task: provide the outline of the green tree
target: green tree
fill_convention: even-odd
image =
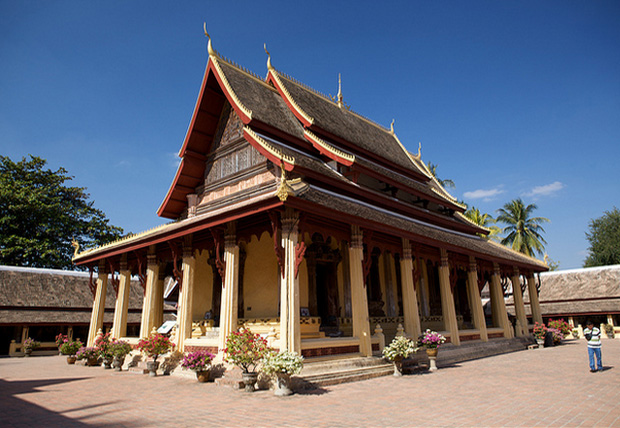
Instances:
[[[88,201],[89,195],[85,193],[85,188],[77,187],[69,187],[65,183],[73,179],[63,167],[55,171],[46,168],[46,160],[30,155],[30,159],[23,158],[18,163],[5,156],[0,156],[0,264],[18,266],[72,269],[72,258],[74,250],[70,242],[73,238],[83,247],[101,245],[117,239],[123,234],[122,229],[111,225],[103,212],[93,207],[94,202]]]
[[[533,256],[537,253],[542,255],[544,251],[544,245],[546,242],[541,234],[545,232],[540,224],[549,222],[549,219],[542,217],[531,217],[533,211],[537,209],[537,205],[533,204],[525,206],[522,200],[519,198],[506,203],[503,208],[498,209],[498,214],[496,221],[507,225],[502,229],[502,233],[507,235],[501,240],[501,244],[509,246],[513,249],[529,256]]]
[[[448,187],[453,188],[455,187],[455,183],[450,179],[440,179],[437,174],[438,165],[432,163],[433,162],[427,162],[427,167],[429,171],[438,182],[444,187]]]
[[[584,267],[602,266],[607,265],[620,264],[620,210],[615,207],[610,211],[605,211],[603,216],[590,221],[589,228],[589,232],[586,232],[586,238],[589,242],[590,246],[588,250],[589,254],[585,260]]]
[[[494,225],[496,221],[490,214],[486,213],[482,214],[478,208],[472,206],[472,207],[465,211],[464,215],[470,219],[474,223],[480,226],[487,228],[491,232],[487,235],[480,235],[484,237],[487,237],[496,241],[499,241],[499,234],[502,230],[500,228]]]

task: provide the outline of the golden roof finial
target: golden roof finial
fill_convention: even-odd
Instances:
[[[393,119],[390,125],[390,132],[393,136],[394,132],[394,126],[395,120]]]
[[[418,152],[417,157],[419,160],[421,157],[421,142],[419,142]]]
[[[338,105],[341,109],[342,108],[344,104],[343,102],[343,98],[341,84],[341,75],[339,72],[339,81],[338,79],[339,88],[337,98]]]
[[[270,54],[266,47],[266,43],[264,43],[264,49],[267,55],[268,55],[267,66],[268,70],[273,70],[274,68],[271,63],[271,59]]]
[[[79,244],[75,238],[73,238],[71,242],[71,244],[74,248],[74,253],[73,257],[76,257],[78,254],[80,245]]]
[[[208,39],[208,48],[207,46],[208,54],[211,56],[217,56],[215,50],[213,49],[211,40],[210,36],[207,31],[206,21],[205,23],[204,21],[204,33],[205,35]]]

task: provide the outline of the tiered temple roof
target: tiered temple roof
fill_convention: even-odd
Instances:
[[[159,216],[177,220],[173,223],[77,255],[74,261],[79,264],[94,264],[98,258],[117,255],[219,225],[250,212],[254,213],[286,206],[409,239],[418,243],[474,256],[488,261],[508,264],[534,271],[547,270],[545,263],[479,237],[489,232],[467,220],[462,214],[465,210],[432,176],[418,155],[409,154],[393,132],[352,111],[341,102],[334,101],[274,69],[269,62],[267,76],[264,80],[222,58],[210,48],[210,54],[200,92],[189,128],[179,155],[182,159],[170,189],[158,211]],[[278,197],[279,179],[263,182],[250,193],[231,194],[225,199],[204,205],[195,217],[188,217],[188,195],[196,194],[204,183],[210,157],[228,105],[234,112],[244,139],[265,158],[264,168],[276,175],[282,166],[287,178],[291,180],[286,201]]]

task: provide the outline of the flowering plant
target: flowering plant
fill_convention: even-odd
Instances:
[[[197,351],[195,352],[190,352],[184,356],[181,362],[181,366],[185,369],[189,369],[198,372],[207,370],[211,364],[211,361],[216,357],[208,351]]]
[[[120,359],[124,358],[128,354],[132,351],[132,347],[128,342],[116,339],[112,339],[111,343],[108,345],[111,355]]]
[[[76,356],[78,360],[87,359],[92,359],[97,358],[99,354],[98,353],[97,349],[94,347],[87,347],[83,346],[77,351]]]
[[[558,329],[563,336],[564,337],[568,335],[572,332],[572,327],[566,322],[563,319],[555,320],[550,319],[547,324],[549,328]]]
[[[547,331],[548,331],[547,327],[543,324],[536,322],[533,329],[533,335],[534,335],[536,339],[544,340]]]
[[[66,341],[60,345],[60,352],[64,355],[72,356],[76,354],[81,347],[83,346],[82,342],[78,340],[74,341],[68,341],[69,340]]]
[[[24,351],[31,351],[41,346],[41,343],[29,337],[24,341],[23,346]]]
[[[395,361],[398,357],[403,358],[407,358],[410,354],[415,353],[419,349],[414,341],[404,336],[396,336],[388,346],[383,349],[383,357],[390,361]]]
[[[68,342],[68,336],[61,333],[59,333],[55,338],[55,342],[57,346],[58,347],[60,348],[64,342],[65,343]]]
[[[303,357],[295,352],[285,351],[277,352],[271,351],[262,359],[262,371],[269,375],[273,375],[279,373],[292,375],[300,373],[303,367]]]
[[[144,339],[140,340],[137,346],[137,349],[151,357],[156,361],[159,356],[166,353],[175,346],[166,335],[155,333]]]
[[[267,341],[260,336],[246,329],[241,328],[237,332],[233,332],[228,335],[226,341],[226,346],[224,352],[224,360],[241,368],[243,372],[255,372],[258,365],[268,352],[268,348]]]
[[[555,345],[561,344],[562,341],[564,337],[564,335],[562,331],[558,329],[554,328],[548,328],[548,332],[549,331],[553,333],[553,341]]]
[[[97,351],[99,356],[105,360],[113,358],[112,350],[110,346],[111,344],[111,334],[109,333],[104,334],[104,335],[96,337],[94,343],[94,347]]]
[[[442,335],[429,329],[428,329],[421,335],[420,341],[423,346],[427,348],[433,349],[446,342],[446,338]]]

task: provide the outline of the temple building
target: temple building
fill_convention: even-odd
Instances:
[[[274,347],[299,352],[306,357],[341,355],[369,356],[380,351],[383,335],[390,341],[401,323],[405,333],[416,338],[426,327],[441,331],[455,347],[467,341],[483,342],[529,335],[530,327],[521,293],[516,293],[517,325],[512,328],[503,298],[506,280],[520,285],[522,277],[530,293],[532,319],[541,321],[535,274],[548,270],[546,264],[483,238],[489,231],[472,223],[462,214],[466,209],[444,190],[422,161],[420,151],[409,154],[394,132],[350,110],[340,90],[332,100],[272,67],[270,54],[264,79],[230,62],[214,50],[209,37],[207,65],[191,122],[179,154],[182,161],[157,214],[173,222],[107,245],[77,253],[74,262],[95,272],[92,282],[96,292],[88,340],[91,344],[102,322],[110,274],[119,275],[114,333],[125,334],[126,288],[132,274],[139,277],[146,288],[139,336],[145,336],[162,322],[163,301],[178,298],[178,325],[172,334],[181,351],[202,348],[221,353],[227,335],[242,325],[269,337]],[[489,283],[492,313],[485,318],[479,291]]]

